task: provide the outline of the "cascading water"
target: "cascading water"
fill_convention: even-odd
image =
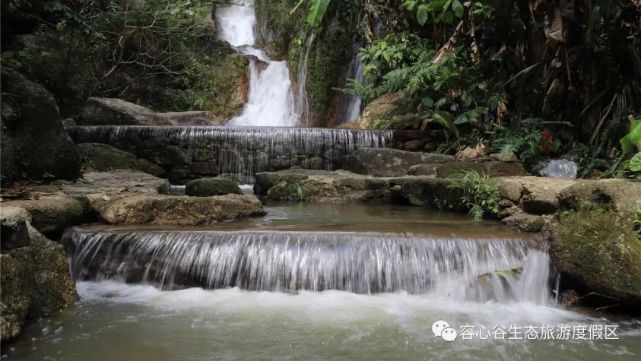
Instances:
[[[340,116],[338,121],[341,124],[356,120],[360,116],[362,103],[362,97],[354,94],[347,94],[343,102]],[[352,80],[358,84],[363,84],[364,78],[363,63],[358,60],[359,43],[355,43],[353,46],[353,54],[346,73],[346,78]]]
[[[385,147],[391,143],[393,134],[391,131],[368,131],[341,129],[253,127],[171,126],[84,126],[66,128],[76,143],[94,142],[107,144],[143,156],[170,147],[178,147],[185,150],[192,160],[197,160],[206,155],[217,169],[217,173],[232,175],[245,183],[252,183],[256,172],[286,169],[296,165],[308,169],[318,169],[333,170],[340,166],[345,156],[350,152],[358,148],[372,148]]]
[[[80,279],[122,279],[132,282],[149,282],[165,288],[196,286],[207,288],[221,288],[238,287],[251,290],[285,291],[300,290],[322,291],[332,289],[366,294],[403,291],[415,294],[427,294],[456,299],[493,300],[503,302],[512,300],[548,303],[550,291],[548,284],[549,262],[545,253],[531,249],[525,241],[506,239],[463,239],[376,233],[327,232],[241,231],[224,232],[214,231],[112,231],[90,231],[76,230],[68,237],[73,275]],[[484,279],[497,274],[495,282],[488,282]],[[502,276],[500,272],[512,272],[514,277]]]
[[[303,125],[309,126],[311,116],[308,95],[306,89],[307,73],[309,54],[317,33],[312,32],[307,36],[304,51],[301,51],[298,63],[296,91],[296,107],[295,105],[296,112],[299,116]]]
[[[245,2],[241,4],[221,7],[216,8],[216,19],[219,30],[218,36],[222,40],[226,41],[241,53],[250,57],[249,74],[249,92],[247,102],[241,114],[229,121],[229,125],[240,126],[282,126],[287,127],[296,126],[299,121],[295,109],[292,86],[286,61],[272,61],[262,50],[254,48],[255,42],[254,29],[256,25],[256,17],[252,2]]]

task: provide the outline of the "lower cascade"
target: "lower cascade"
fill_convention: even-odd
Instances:
[[[120,280],[149,283],[168,289],[197,286],[211,289],[237,287],[249,290],[276,291],[311,291],[340,290],[364,294],[394,292],[431,295],[461,300],[509,302],[507,301],[525,301],[542,304],[551,302],[550,267],[547,254],[529,247],[528,241],[509,239],[464,239],[379,233],[337,232],[243,231],[143,231],[74,229],[67,237],[73,275],[79,280]]]

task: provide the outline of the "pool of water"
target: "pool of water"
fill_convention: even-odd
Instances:
[[[15,342],[3,346],[2,357],[14,360],[370,360],[641,360],[641,321],[624,317],[604,316],[547,303],[540,304],[524,301],[500,302],[473,302],[440,293],[410,294],[404,292],[363,294],[335,290],[287,292],[251,291],[234,288],[207,290],[196,288],[161,290],[149,285],[127,284],[113,280],[77,282],[80,302],[51,319],[38,321],[27,328]],[[494,222],[473,222],[463,216],[430,212],[422,208],[362,205],[319,205],[274,204],[267,206],[268,216],[198,229],[205,231],[271,230],[288,231],[376,232],[432,235],[445,238],[523,239],[523,235],[513,232]],[[434,323],[444,320],[457,335],[453,342],[434,335]],[[130,230],[134,227],[89,226],[82,230]],[[135,227],[140,229],[176,231],[181,229],[157,227]]]

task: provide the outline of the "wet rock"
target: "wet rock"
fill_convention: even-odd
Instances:
[[[47,239],[30,225],[27,211],[5,210],[11,207],[3,207],[1,218],[3,229],[3,251],[0,255],[0,261],[2,265],[0,276],[1,297],[0,340],[5,341],[16,337],[21,331],[27,320],[35,319],[45,316],[49,316],[75,302],[76,296],[74,283],[70,275],[65,253],[61,245]],[[18,237],[25,238],[18,242],[12,242],[14,247],[10,249],[4,249],[6,227],[12,228],[12,237]],[[25,233],[23,225],[27,228]]]
[[[217,164],[213,162],[193,162],[190,166],[191,172],[195,175],[202,175],[213,176],[217,175],[218,169]]]
[[[119,198],[102,205],[98,210],[102,219],[112,224],[146,224],[169,225],[198,225],[213,224],[221,221],[261,215],[265,213],[259,200],[254,196],[230,194],[222,196],[202,197],[150,195],[137,195]]]
[[[3,67],[1,76],[2,82],[2,109],[0,130],[2,159],[0,181],[4,187],[22,180],[76,179],[80,174],[80,159],[77,153],[75,145],[64,130],[57,105],[51,93],[39,85],[32,82],[16,71]]]
[[[464,171],[474,171],[486,176],[493,177],[518,176],[522,176],[526,174],[524,167],[519,163],[512,163],[496,161],[477,162],[475,161],[457,161],[440,164],[436,169],[437,177],[442,178],[446,178],[454,176]]]
[[[343,167],[346,170],[361,174],[366,174],[374,176],[390,177],[407,175],[411,166],[421,164],[427,164],[442,163],[455,160],[452,156],[442,154],[411,152],[389,148],[360,148],[349,154],[346,158]]]
[[[77,122],[80,125],[220,125],[220,119],[214,116],[213,113],[206,111],[197,111],[157,113],[148,108],[121,99],[111,98],[91,97],[87,101]]]
[[[503,222],[509,226],[517,229],[521,231],[530,233],[537,232],[541,231],[545,223],[545,219],[541,216],[517,211],[512,215],[503,219]]]
[[[220,178],[203,178],[190,181],[186,183],[186,195],[204,197],[231,194],[242,194],[242,192],[237,181],[231,179],[219,177]]]
[[[14,207],[19,207],[27,211],[31,216],[31,224],[40,232],[46,234],[59,234],[67,227],[72,225],[79,224],[86,220],[90,211],[88,203],[78,198],[62,195],[44,197],[36,200],[19,200],[7,202]]]
[[[190,158],[188,154],[188,150],[174,145],[169,145],[159,148],[151,148],[142,150],[138,154],[140,157],[146,159],[151,162],[163,166],[173,166],[171,167],[186,165],[190,163]]]
[[[95,143],[83,143],[76,145],[83,162],[83,169],[91,171],[106,171],[116,169],[136,169],[137,165],[136,158],[133,154],[126,152],[105,144]]]

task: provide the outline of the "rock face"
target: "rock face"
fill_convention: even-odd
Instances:
[[[173,112],[169,113],[155,113],[150,109],[121,99],[93,97],[88,99],[77,122],[80,125],[219,125],[220,123],[211,112],[203,111]]]
[[[361,148],[352,152],[347,156],[343,165],[344,169],[357,173],[383,177],[405,176],[411,167],[420,164],[435,164],[454,161],[454,157],[448,155],[428,153],[412,152],[388,148]]]
[[[115,169],[136,169],[137,167],[136,157],[132,154],[118,149],[105,144],[97,143],[82,143],[77,145],[77,148],[83,162],[83,168],[87,171],[107,171]]]
[[[186,184],[185,193],[189,196],[205,197],[229,194],[242,194],[242,192],[237,181],[227,178],[218,177],[214,178],[203,178],[191,181]]]
[[[4,341],[16,337],[28,320],[50,315],[72,304],[76,299],[74,283],[70,275],[64,250],[61,245],[47,239],[30,225],[29,213],[17,207],[3,206],[0,211],[0,222],[2,226],[2,251],[0,258],[2,265],[2,272],[0,276],[2,290],[1,297],[0,340]]]
[[[3,67],[1,76],[2,80],[1,146],[2,154],[2,174],[0,179],[3,186],[10,185],[17,181],[28,179],[33,180],[74,179],[80,175],[80,159],[76,151],[76,147],[64,130],[57,105],[53,97],[46,89],[30,81],[19,73]]]
[[[98,211],[102,219],[112,224],[146,224],[169,225],[200,225],[213,224],[221,221],[247,217],[264,215],[264,211],[259,200],[254,196],[230,194],[224,196],[202,197],[150,195],[138,195],[120,198],[106,203],[99,207]]]

